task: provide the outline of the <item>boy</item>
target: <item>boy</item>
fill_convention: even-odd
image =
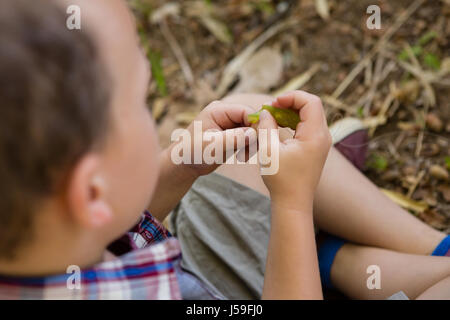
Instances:
[[[170,149],[159,152],[153,123],[145,103],[149,74],[148,63],[139,48],[132,17],[121,0],[43,1],[7,0],[0,3],[0,59],[2,107],[0,113],[0,186],[2,197],[0,204],[0,298],[81,298],[86,299],[123,298],[140,299],[223,298],[219,294],[180,267],[180,245],[159,222],[176,206],[197,178],[215,171],[217,165],[174,165],[170,158]],[[263,177],[271,199],[272,222],[262,298],[322,298],[312,219],[313,199],[330,146],[331,140],[320,101],[317,97],[300,91],[287,94],[272,102],[276,106],[299,110],[302,120],[294,136],[280,144],[280,161],[278,174]],[[213,102],[196,119],[202,121],[203,129],[232,130],[239,136],[248,125],[247,115],[253,111],[251,103]],[[425,245],[413,248],[423,255],[440,243],[445,236],[399,214],[400,219],[413,229],[423,231]],[[65,29],[65,8],[70,4],[79,4],[83,16],[81,32]],[[424,277],[427,288],[449,275],[448,259],[435,257],[430,263],[435,266],[433,277]],[[275,122],[269,114],[262,112],[259,129],[277,129]],[[336,257],[337,274],[348,266],[345,245]],[[79,286],[66,270],[81,270]],[[337,275],[336,282],[343,281]]]

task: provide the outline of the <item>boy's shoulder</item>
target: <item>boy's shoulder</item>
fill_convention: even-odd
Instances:
[[[118,256],[111,260],[100,263],[90,268],[81,270],[75,266],[70,266],[69,273],[45,277],[30,277],[24,278],[0,277],[0,299],[181,299],[181,295],[177,280],[175,269],[181,258],[181,250],[178,242],[150,213],[145,212],[140,222],[129,232],[110,246],[109,249]]]

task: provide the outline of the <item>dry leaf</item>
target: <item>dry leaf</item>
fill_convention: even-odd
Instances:
[[[315,3],[316,9],[321,18],[325,20],[325,21],[329,19],[330,15],[328,0],[316,0]]]
[[[255,53],[243,66],[239,73],[240,79],[239,83],[233,92],[235,93],[240,92],[253,92],[264,93],[277,84],[281,79],[283,68],[283,59],[281,53],[277,50],[271,48],[265,47]]]
[[[444,168],[438,165],[432,165],[429,170],[431,176],[432,176],[437,179],[446,181],[447,180],[449,179],[449,175],[448,171]]]
[[[260,35],[254,40],[242,51],[230,61],[228,63],[224,69],[220,82],[216,90],[217,96],[221,97],[225,94],[229,87],[235,79],[238,74],[243,66],[259,47],[260,47],[268,40],[283,30],[298,23],[298,19],[291,19],[287,20],[281,21],[272,26]]]
[[[153,102],[152,109],[152,115],[155,120],[159,120],[166,110],[167,104],[167,99],[165,98],[158,98]]]
[[[186,14],[193,17],[198,18],[203,25],[220,41],[227,44],[231,43],[233,39],[231,33],[228,28],[226,24],[219,20],[214,14],[215,11],[219,9],[219,8],[212,5],[208,5],[205,1],[195,1],[187,3],[186,10]]]
[[[444,126],[442,121],[437,115],[433,113],[429,113],[426,118],[426,123],[428,127],[432,130],[436,132],[440,132],[442,131]]]
[[[230,44],[232,42],[233,38],[231,33],[226,25],[222,22],[216,18],[213,17],[209,15],[205,17],[205,15],[200,17],[200,19],[203,25],[220,41],[226,44]]]
[[[415,201],[398,192],[393,191],[381,188],[380,190],[389,198],[394,202],[403,208],[411,210],[417,213],[420,213],[425,211],[428,207],[427,203],[422,201]]]
[[[179,16],[180,10],[180,5],[176,3],[171,2],[165,4],[157,9],[153,12],[150,18],[150,22],[154,24],[158,23],[165,19],[166,17],[171,16]]]
[[[446,202],[450,202],[450,186],[448,184],[444,184],[437,187],[437,190],[441,192],[443,197],[444,198]]]
[[[437,210],[433,209],[434,210],[425,210],[425,211],[418,214],[418,217],[426,223],[437,229],[443,229],[447,227],[445,221],[446,223],[446,217],[438,213]]]

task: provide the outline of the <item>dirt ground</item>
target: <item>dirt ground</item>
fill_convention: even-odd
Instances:
[[[360,0],[244,1],[240,0],[218,1],[191,1],[129,0],[136,14],[141,37],[152,64],[153,80],[149,90],[149,104],[156,119],[162,146],[168,146],[172,130],[190,122],[201,109],[213,100],[234,92],[247,91],[270,93],[282,92],[289,81],[296,78],[301,83],[294,87],[322,96],[330,124],[341,118],[348,116],[361,118],[368,126],[371,137],[365,174],[379,187],[393,192],[390,197],[431,226],[450,233],[450,24],[450,0],[401,0],[389,1]],[[375,4],[381,8],[381,30],[371,30],[366,26],[368,6]],[[230,61],[240,58],[237,69],[230,68]]]

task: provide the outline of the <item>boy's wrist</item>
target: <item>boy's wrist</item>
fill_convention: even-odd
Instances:
[[[271,195],[272,209],[273,212],[278,211],[282,211],[297,212],[300,214],[312,214],[313,206],[313,196],[306,194],[300,195]]]
[[[162,152],[161,162],[161,166],[167,166],[172,175],[175,174],[175,176],[187,181],[195,181],[200,175],[197,170],[195,170],[189,165],[183,163],[176,165],[171,159],[171,146]]]

